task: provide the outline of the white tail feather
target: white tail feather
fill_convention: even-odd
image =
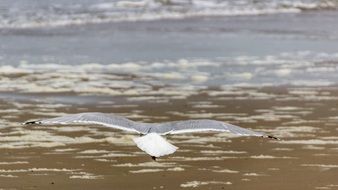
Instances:
[[[175,151],[179,148],[175,146],[166,141],[165,139],[158,134],[154,133],[150,133],[146,135],[141,137],[135,138],[133,140],[140,149],[144,151],[148,154],[155,157],[158,157],[171,154],[175,152]]]

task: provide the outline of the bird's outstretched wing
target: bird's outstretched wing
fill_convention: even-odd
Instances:
[[[109,127],[138,133],[145,134],[149,131],[149,126],[142,125],[142,123],[135,122],[130,120],[123,117],[112,114],[99,113],[95,112],[89,112],[87,113],[71,114],[59,117],[47,119],[32,121],[25,122],[24,124],[39,124],[43,125],[64,124],[94,124],[103,125]]]
[[[238,135],[245,136],[256,136],[272,138],[278,139],[274,137],[266,135],[265,133],[259,132],[254,131],[237,126],[219,121],[213,120],[209,120],[205,119],[203,120],[195,120],[175,121],[171,122],[161,123],[151,128],[150,132],[153,132],[161,134],[173,134],[186,133],[193,132],[212,131],[227,132]]]
[[[24,124],[40,124],[44,125],[63,124],[97,124],[102,125],[113,128],[144,134],[153,133],[164,134],[175,134],[192,132],[211,131],[227,132],[232,133],[237,135],[248,136],[259,136],[272,138],[277,139],[276,137],[270,136],[263,133],[254,131],[230,124],[219,121],[213,120],[204,119],[198,120],[192,120],[176,121],[160,123],[147,123],[135,122],[124,117],[118,116],[113,114],[109,114],[94,112],[71,114],[59,117],[47,119],[32,121],[25,122]]]
[[[84,113],[74,114],[53,118],[26,122],[23,124],[40,124],[44,125],[65,124],[98,124],[113,128],[144,134],[147,134],[141,137],[135,138],[134,141],[139,148],[153,157],[158,157],[174,153],[177,149],[177,147],[169,143],[162,137],[159,135],[174,134],[190,132],[212,131],[227,132],[244,136],[257,136],[278,139],[278,138],[261,133],[222,122],[214,120],[193,120],[177,121],[161,123],[147,123],[135,122],[120,116],[112,114],[108,114],[92,112]]]

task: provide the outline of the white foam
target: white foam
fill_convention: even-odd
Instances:
[[[151,173],[165,171],[162,169],[139,169],[141,170],[136,170],[128,171],[131,173]]]
[[[148,3],[152,3],[149,1],[140,1],[134,2],[136,1],[129,1],[124,0],[116,2],[116,6],[121,7],[128,7],[128,8],[132,7],[136,8],[134,7],[139,7],[144,8]]]
[[[65,149],[59,148],[61,149],[54,149],[55,152],[72,152],[77,150],[78,149],[72,148],[63,148]]]
[[[117,164],[113,165],[116,167],[153,167],[164,168],[168,168],[172,167],[176,165],[176,163],[172,162],[167,162],[163,163],[157,162],[145,162],[143,163],[132,164],[134,163]]]
[[[191,78],[192,81],[196,83],[203,83],[207,81],[208,80],[208,76],[207,75],[195,74],[197,75],[192,75]]]
[[[253,78],[253,74],[248,72],[244,72],[242,73],[226,73],[225,76],[231,79],[236,80],[251,80]]]
[[[114,163],[118,161],[116,160],[107,159],[101,158],[97,158],[99,159],[93,159],[100,162],[113,162]]]
[[[27,164],[30,162],[24,161],[16,161],[12,162],[0,162],[0,165],[10,165],[23,164]]]
[[[172,157],[173,160],[184,161],[208,161],[212,160],[216,161],[218,160],[233,159],[237,159],[238,157],[221,156],[209,157],[181,157],[175,156],[177,157]]]
[[[72,25],[82,25],[94,23],[110,23],[108,22],[139,21],[165,19],[183,19],[189,17],[196,17],[227,16],[272,14],[285,13],[298,13],[303,10],[330,9],[336,9],[337,3],[333,0],[328,0],[324,1],[318,0],[307,1],[301,0],[267,1],[255,3],[249,0],[244,0],[239,2],[210,0],[172,0],[168,1],[148,0],[119,0],[115,1],[101,2],[92,1],[79,3],[71,6],[67,4],[66,6],[61,3],[57,5],[56,11],[54,5],[44,6],[24,6],[4,7],[1,15],[0,28],[17,28],[50,27],[54,27]]]
[[[213,172],[220,173],[228,173],[235,174],[240,172],[238,171],[228,169],[223,169],[219,170],[212,170]]]
[[[227,182],[223,181],[188,181],[188,182],[181,184],[180,187],[185,188],[194,188],[207,185],[215,185],[219,184],[226,185],[232,185],[232,183],[228,181]]]
[[[305,149],[314,150],[323,150],[327,148],[318,146],[311,145],[307,145],[302,147]]]
[[[183,99],[190,95],[198,93],[202,89],[206,89],[201,84],[208,86],[217,86],[222,85],[222,90],[211,90],[205,91],[211,96],[219,96],[224,99],[252,99],[291,98],[287,97],[277,96],[272,93],[266,93],[250,89],[240,89],[240,87],[253,87],[270,85],[290,84],[312,86],[330,85],[338,82],[338,77],[333,74],[331,65],[321,64],[313,64],[316,62],[322,62],[336,60],[338,59],[338,55],[330,54],[324,56],[319,53],[309,52],[305,54],[301,52],[296,53],[275,55],[260,57],[242,57],[244,56],[226,58],[222,61],[189,59],[191,60],[182,59],[177,61],[147,62],[128,62],[119,64],[115,63],[105,65],[98,63],[91,63],[72,65],[23,63],[17,66],[6,65],[0,66],[4,72],[0,72],[0,91],[7,91],[36,92],[74,92],[82,94],[104,94],[116,96],[135,96],[134,99],[141,99],[148,98],[150,102],[153,98],[154,100],[164,102],[168,101],[168,97],[179,99]],[[318,94],[317,89],[313,88],[295,88],[290,90],[290,95],[295,95],[294,99],[304,95],[307,100],[326,100],[334,98],[328,94]],[[303,67],[310,67],[321,71],[322,78],[308,78],[312,71],[304,71]],[[211,73],[205,73],[206,67],[214,72]],[[153,86],[162,87],[157,90],[153,90]],[[276,80],[276,75],[281,76]],[[229,67],[234,68],[229,71]]]
[[[3,65],[5,66],[0,66],[0,74],[5,75],[23,74],[27,74],[32,73],[31,71],[24,69],[15,67],[8,65]]]
[[[278,77],[285,77],[290,75],[292,71],[293,70],[287,69],[278,69],[280,70],[276,70],[275,73]]]
[[[244,173],[243,176],[257,177],[262,176],[267,176],[264,174],[260,174],[252,172],[253,173]]]
[[[0,24],[0,28],[25,28],[48,27],[56,27],[74,25],[83,25],[97,23],[95,24],[116,22],[137,21],[141,21],[165,19],[181,19],[189,17],[210,16],[226,16],[249,15],[275,14],[280,13],[296,13],[301,12],[300,9],[294,8],[267,8],[263,9],[259,8],[235,9],[230,9],[210,8],[199,9],[195,8],[185,11],[170,11],[170,9],[157,9],[157,11],[152,11],[152,9],[144,9],[143,5],[147,5],[146,4],[134,2],[128,3],[106,4],[99,4],[95,7],[92,7],[93,12],[89,12],[80,14],[75,14],[77,13],[67,15],[67,13],[62,15],[51,12],[44,12],[44,17],[36,17],[22,14],[21,17],[12,18],[11,22],[5,18]],[[111,12],[112,6],[117,9],[129,10],[131,7],[141,9],[138,11],[123,11],[122,14],[118,12]],[[107,10],[111,11],[98,14],[94,13],[99,10],[103,11]]]
[[[210,155],[223,154],[244,154],[248,152],[245,151],[238,151],[226,150],[228,151],[222,150],[202,150],[201,153]]]
[[[277,127],[266,131],[272,132],[275,135],[279,137],[305,137],[309,136],[311,137],[313,133],[315,133],[320,130],[317,128],[309,126],[288,126],[286,127]]]
[[[254,156],[250,156],[250,158],[257,159],[295,159],[295,157],[291,157],[285,156],[281,157],[269,155],[252,155]]]
[[[71,179],[79,179],[92,180],[99,179],[103,179],[103,176],[99,175],[95,175],[87,173],[85,173],[81,175],[72,175],[68,177]]]
[[[323,169],[329,169],[338,168],[338,165],[330,164],[303,164],[300,166],[311,167],[317,167]]]
[[[26,169],[0,169],[0,173],[26,173],[34,171],[35,172],[64,172],[69,173],[79,171],[78,169],[74,169],[60,168],[30,168]]]
[[[9,174],[0,174],[0,177],[9,178],[17,178],[18,176],[13,175]]]
[[[83,154],[96,154],[109,153],[109,151],[103,150],[97,150],[93,149],[91,150],[85,150],[78,153]]]
[[[177,172],[181,171],[185,171],[185,169],[181,167],[171,167],[173,168],[168,168],[167,171],[173,171]]]
[[[292,151],[295,149],[289,148],[275,148],[272,150],[281,151]]]
[[[310,139],[306,140],[284,140],[277,143],[286,144],[296,144],[313,145],[336,145],[338,144],[338,140],[329,140],[313,139]]]
[[[106,158],[110,158],[127,157],[133,157],[137,155],[135,154],[122,153],[116,152],[111,152],[106,154],[100,155],[95,155],[97,154],[92,155],[76,156],[75,157],[75,158],[84,159],[88,159],[90,158],[95,159]]]

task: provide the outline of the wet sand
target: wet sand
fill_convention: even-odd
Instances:
[[[103,189],[263,189],[337,189],[338,184],[336,180],[338,166],[336,162],[338,154],[337,124],[338,120],[338,87],[306,87],[274,86],[276,87],[246,88],[234,88],[226,90],[215,88],[202,89],[184,98],[168,98],[161,95],[143,96],[105,96],[83,95],[71,93],[26,93],[2,92],[0,96],[0,189]],[[161,158],[156,162],[134,145],[132,139],[135,135],[98,126],[24,126],[20,124],[29,119],[51,117],[67,113],[85,112],[86,111],[95,111],[120,114],[134,120],[148,122],[157,122],[196,118],[208,118],[220,120],[280,137],[282,141],[275,141],[266,139],[242,137],[236,138],[225,133],[213,133],[209,134],[199,133],[168,136],[168,140],[180,148],[175,154]]]

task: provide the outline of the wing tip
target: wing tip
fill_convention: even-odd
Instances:
[[[270,135],[266,135],[262,137],[267,138],[280,141],[281,139],[277,137]]]
[[[24,125],[32,125],[39,124],[43,123],[39,120],[36,120],[32,121],[27,121],[22,124]]]

